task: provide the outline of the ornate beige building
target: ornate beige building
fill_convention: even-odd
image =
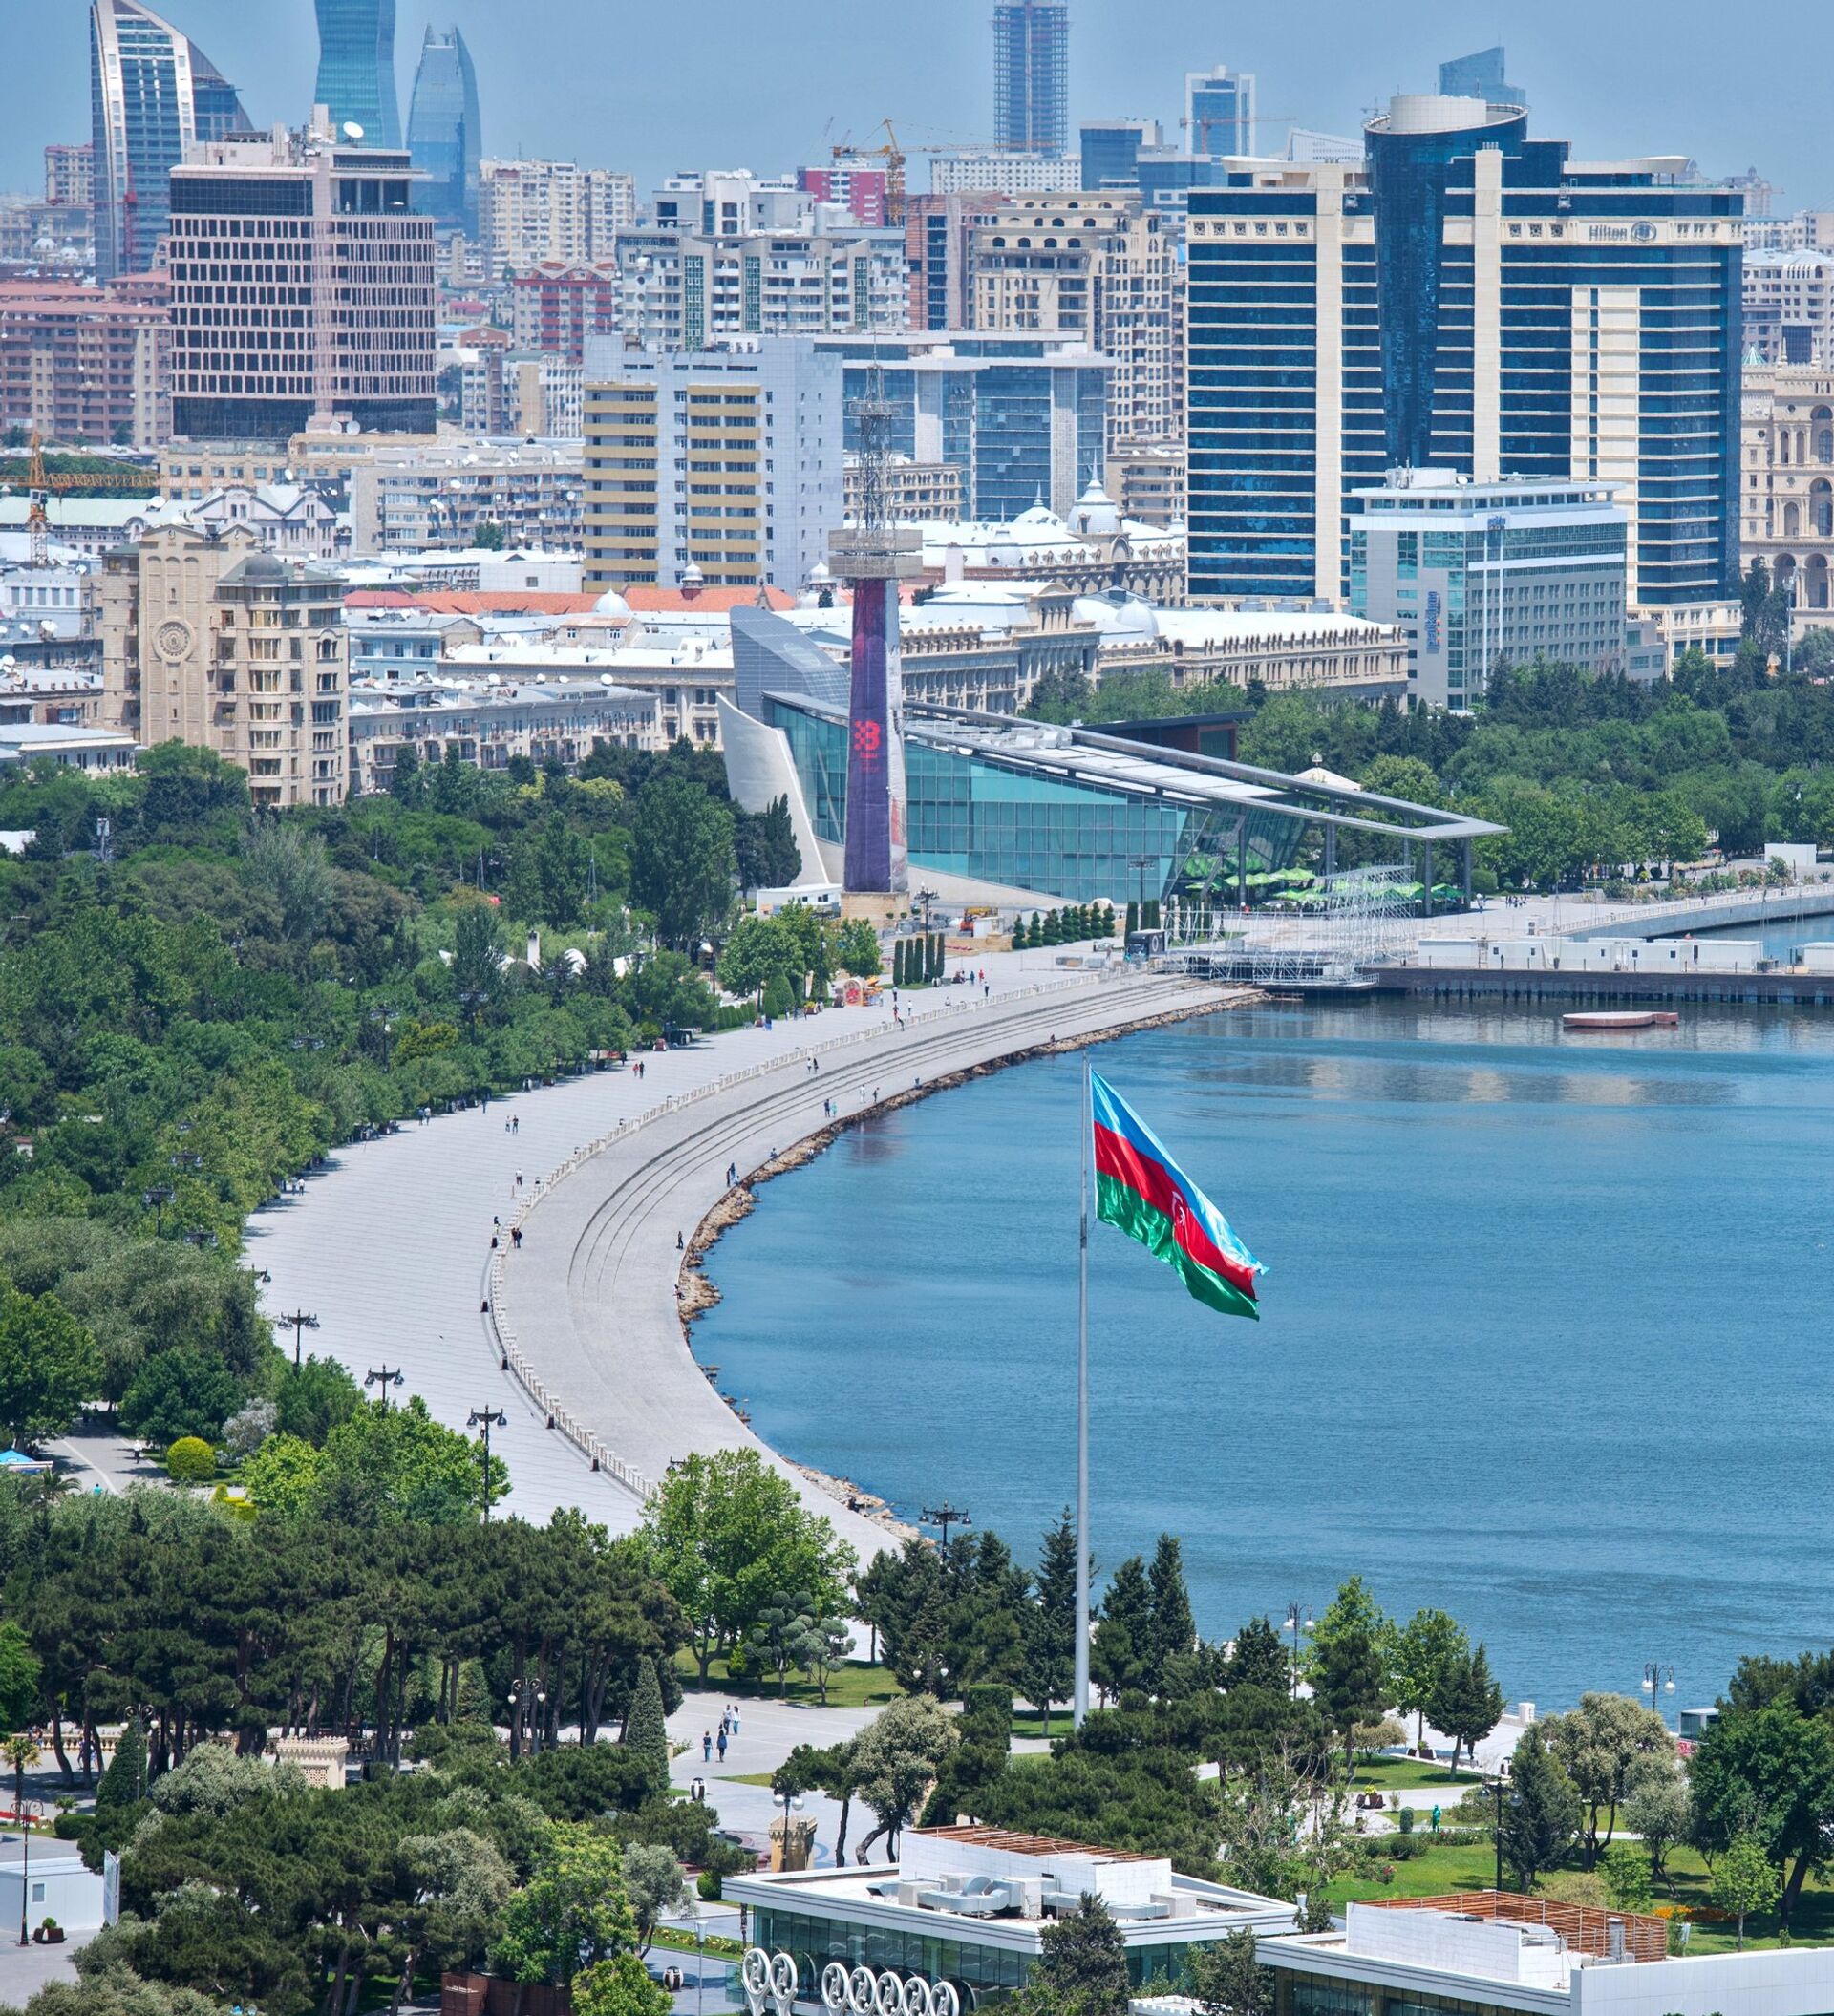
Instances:
[[[1744,562],[1761,558],[1778,584],[1792,586],[1797,627],[1830,619],[1830,566],[1834,564],[1834,369],[1769,364],[1748,359],[1744,371],[1740,521]]]
[[[342,622],[343,577],[318,562],[266,554],[253,534],[236,527],[219,538],[179,523],[150,531],[138,544],[110,551],[96,581],[96,628],[103,647],[104,721],[149,746],[174,739],[212,751],[248,772],[250,797],[258,808],[343,802],[348,777],[347,646]]]

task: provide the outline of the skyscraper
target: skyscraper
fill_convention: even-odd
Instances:
[[[1364,163],[1261,164],[1231,186],[1191,192],[1188,239],[1190,570],[1193,596],[1343,596],[1347,585],[1346,497],[1397,466],[1454,470],[1484,483],[1510,477],[1611,482],[1630,512],[1630,600],[1647,610],[1718,600],[1737,580],[1742,203],[1739,193],[1686,180],[1678,159],[1573,162],[1566,142],[1530,138],[1522,110],[1479,98],[1401,96],[1366,129]]]
[[[327,106],[338,130],[349,122],[362,126],[365,144],[394,151],[401,146],[394,55],[395,0],[315,0],[320,50],[314,102]]]
[[[1001,149],[1061,157],[1068,148],[1069,17],[1067,0],[996,0],[994,14],[994,140]]]
[[[1209,72],[1186,74],[1185,144],[1190,155],[1222,157],[1253,155],[1255,148],[1255,77],[1219,66]]]
[[[467,238],[478,238],[480,145],[480,120],[475,71],[464,42],[456,25],[442,34],[427,27],[411,103],[408,144],[415,168],[429,179],[416,193],[416,205],[443,226],[462,231]]]
[[[1524,90],[1505,81],[1505,50],[1500,45],[1442,63],[1439,67],[1439,95],[1481,98],[1490,104],[1510,104],[1525,110],[1528,103]]]
[[[168,223],[168,175],[193,142],[249,128],[236,93],[189,39],[139,0],[95,0],[91,16],[94,202],[97,279],[147,269]]]

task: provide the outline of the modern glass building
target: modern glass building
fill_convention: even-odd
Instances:
[[[1218,67],[1208,72],[1186,74],[1186,110],[1184,123],[1186,151],[1195,156],[1236,157],[1252,155],[1255,149],[1255,76]]]
[[[1000,149],[1030,154],[1063,155],[1068,146],[1069,13],[1067,0],[996,0],[994,11],[994,141]]]
[[[1105,453],[1108,362],[1075,340],[1046,335],[896,332],[871,337],[815,338],[818,350],[839,350],[843,360],[846,451],[858,451],[855,407],[875,382],[894,410],[888,447],[920,462],[945,463],[962,470],[966,517],[981,522],[1009,521],[1039,500],[1067,515]]]
[[[1648,608],[1719,600],[1737,581],[1742,195],[1691,180],[1680,159],[1574,163],[1565,142],[1531,139],[1521,110],[1468,97],[1400,97],[1367,129],[1364,163],[1243,163],[1225,185],[1189,196],[1189,482],[1192,596],[1341,597],[1348,589],[1348,496],[1398,465],[1447,468],[1486,482],[1503,477],[1612,482],[1631,514],[1630,597]]]
[[[1138,186],[1138,160],[1142,149],[1160,147],[1161,136],[1158,121],[1132,117],[1085,122],[1079,129],[1080,175],[1079,189],[1093,192],[1111,187],[1132,188]]]
[[[475,71],[462,36],[456,26],[442,32],[427,27],[411,102],[408,146],[415,169],[427,178],[416,193],[416,207],[434,217],[439,224],[474,239],[479,235],[479,198],[481,128]]]
[[[169,175],[194,142],[251,129],[236,94],[196,45],[139,0],[95,0],[91,14],[92,98],[96,252],[97,279],[148,269],[169,221]]]
[[[314,101],[327,106],[339,132],[348,122],[362,126],[365,144],[395,151],[402,145],[395,71],[395,0],[315,0],[320,48]]]
[[[1439,66],[1439,91],[1442,95],[1482,98],[1488,104],[1507,104],[1526,108],[1527,100],[1523,89],[1505,81],[1505,51],[1501,45],[1447,61]]]

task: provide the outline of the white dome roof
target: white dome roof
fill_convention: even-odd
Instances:
[[[1033,528],[1064,531],[1068,529],[1063,520],[1040,502],[1023,511],[1013,522],[1014,528]]]
[[[1092,625],[1102,638],[1120,641],[1133,639],[1151,640],[1161,635],[1156,614],[1150,604],[1138,596],[1114,594],[1077,598],[1073,604],[1073,614],[1077,621]]]
[[[629,604],[616,589],[608,589],[598,597],[593,605],[593,614],[605,616],[622,616],[630,614]]]

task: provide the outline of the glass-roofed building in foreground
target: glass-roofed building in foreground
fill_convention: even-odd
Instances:
[[[1211,716],[1070,728],[952,707],[905,705],[908,865],[943,901],[1013,906],[1046,899],[1080,902],[1172,898],[1200,909],[1245,902],[1280,871],[1377,862],[1408,866],[1423,888],[1470,888],[1471,843],[1501,829],[1485,821],[1362,791],[1320,769],[1294,777],[1235,760],[1236,716]],[[750,811],[788,798],[806,881],[839,881],[846,821],[847,672],[780,617],[745,609],[733,620],[736,706],[720,701],[721,739],[734,799]]]

